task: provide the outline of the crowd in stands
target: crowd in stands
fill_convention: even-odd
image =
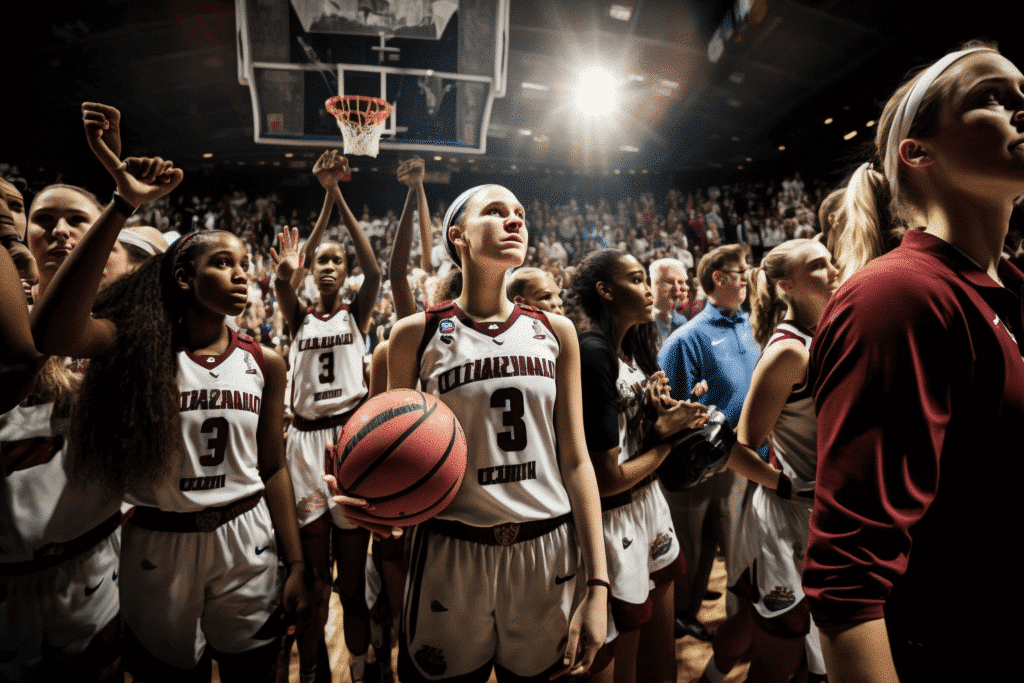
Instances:
[[[526,264],[548,271],[564,291],[570,283],[574,269],[588,253],[607,246],[635,255],[646,266],[663,257],[680,260],[688,270],[688,300],[678,308],[687,318],[701,308],[704,297],[694,277],[697,261],[710,249],[723,244],[741,244],[754,265],[765,251],[789,239],[811,237],[818,233],[816,208],[823,197],[824,184],[812,181],[808,186],[798,172],[784,178],[709,187],[673,188],[660,198],[649,191],[638,191],[635,197],[612,203],[601,197],[524,197],[530,240]],[[129,224],[151,226],[173,237],[194,230],[226,229],[241,236],[253,254],[252,298],[247,312],[236,321],[242,329],[250,330],[262,342],[287,352],[287,337],[274,303],[270,249],[284,226],[297,227],[304,238],[317,218],[315,210],[307,206],[288,206],[277,193],[254,197],[237,188],[218,197],[168,196],[140,209]],[[371,350],[387,334],[393,319],[393,305],[389,298],[388,265],[398,219],[395,209],[375,216],[359,197],[347,197],[352,206],[363,206],[357,217],[378,258],[385,286],[374,315],[373,329],[367,340]],[[435,281],[452,266],[440,239],[440,222],[446,206],[441,202],[432,208],[434,230],[428,263],[422,262],[419,233],[414,234],[408,274],[420,311],[428,301]],[[345,288],[355,293],[361,281],[353,247],[336,214],[324,237],[344,241],[349,254],[350,274]],[[2,163],[0,174],[21,188],[27,199],[46,183],[22,176],[17,166]],[[298,293],[308,299],[311,293],[308,287]]]

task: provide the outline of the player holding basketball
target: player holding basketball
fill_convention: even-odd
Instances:
[[[417,381],[451,408],[464,426],[469,449],[467,472],[454,502],[437,518],[417,527],[413,533],[400,651],[401,681],[458,679],[485,682],[493,666],[500,681],[515,677],[539,680],[587,671],[605,637],[608,583],[601,534],[597,488],[585,447],[580,409],[579,354],[574,330],[566,318],[512,305],[503,292],[505,271],[524,262],[526,251],[524,209],[514,195],[504,187],[486,184],[464,192],[450,207],[443,224],[447,250],[465,274],[460,298],[398,322],[392,334],[388,360],[389,388],[415,388]],[[589,579],[581,603],[570,620],[576,572],[584,571]],[[576,557],[577,538],[582,555],[582,570]]]
[[[309,632],[298,631],[302,683],[311,683],[316,675],[317,653],[327,619],[331,580],[331,546],[337,565],[346,641],[352,656],[351,673],[353,681],[362,681],[367,652],[369,623],[364,594],[363,570],[369,539],[368,531],[349,523],[329,499],[327,486],[323,479],[325,448],[336,443],[345,422],[368,395],[362,366],[366,348],[363,336],[368,330],[380,285],[380,272],[372,248],[340,192],[338,181],[350,175],[347,160],[335,151],[325,151],[312,170],[327,192],[323,209],[301,255],[298,250],[298,229],[282,231],[279,242],[281,253],[270,250],[277,265],[274,286],[283,315],[293,335],[290,354],[292,420],[287,437],[287,461],[295,491],[304,554],[307,563],[306,580],[313,599],[314,615]],[[354,301],[350,303],[341,298],[348,263],[344,246],[336,242],[319,243],[336,203],[355,246],[357,260],[365,276]],[[302,281],[306,259],[311,262],[313,280],[319,295],[314,305],[303,308],[292,284]]]
[[[73,424],[80,441],[83,476],[95,477],[114,490],[127,489],[127,500],[136,506],[124,531],[119,580],[125,622],[132,642],[130,672],[147,681],[210,680],[208,646],[215,651],[223,678],[272,681],[280,631],[280,589],[277,538],[289,573],[283,589],[286,610],[306,612],[303,566],[293,493],[281,441],[285,367],[280,355],[232,332],[224,320],[241,312],[247,300],[247,250],[232,233],[194,232],[96,296],[104,265],[122,226],[135,207],[163,195],[179,183],[183,174],[161,159],[132,159],[121,163],[102,136],[113,124],[108,107],[87,103],[82,106],[88,143],[118,185],[113,199],[54,276],[33,313],[33,332],[41,351],[90,358]]]
[[[1015,564],[1015,544],[1007,542],[1005,521],[1019,518],[1020,426],[1024,420],[1024,325],[1021,307],[1024,275],[1000,256],[1015,200],[1024,190],[1024,74],[992,47],[974,45],[946,56],[899,87],[884,108],[877,131],[876,152],[899,213],[911,228],[899,247],[867,264],[837,291],[823,314],[809,353],[817,411],[818,470],[803,581],[832,681],[998,680],[1006,675],[1006,656],[1016,645],[1016,629],[973,627],[1001,623],[1021,609],[1020,591],[1010,590],[976,600],[964,597],[983,562],[998,568]]]
[[[611,614],[614,627],[591,676],[601,683],[632,683],[642,670],[641,678],[665,683],[676,679],[675,648],[673,638],[673,581],[686,570],[686,559],[680,553],[666,500],[656,480],[655,471],[669,454],[672,446],[663,439],[688,428],[695,428],[704,422],[707,410],[704,405],[674,401],[656,359],[657,329],[653,319],[653,297],[643,266],[631,255],[607,248],[589,255],[578,267],[569,295],[570,305],[586,315],[585,331],[580,335],[586,440],[600,488],[605,550],[610,571]],[[653,426],[643,421],[655,414]]]

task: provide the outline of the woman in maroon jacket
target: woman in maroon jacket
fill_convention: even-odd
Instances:
[[[1024,75],[990,45],[971,43],[914,76],[898,89],[882,112],[876,148],[898,215],[910,228],[899,247],[862,268],[833,297],[810,348],[818,422],[818,472],[803,581],[818,626],[831,681],[995,680],[990,670],[1011,645],[1012,630],[996,626],[1023,607],[1019,590],[980,595],[975,575],[982,562],[999,570],[1014,560],[1001,520],[1018,517],[1017,488],[1021,477],[1020,426],[1024,420],[1024,371],[1021,296],[1024,276],[1000,256],[1015,198],[1024,192]]]

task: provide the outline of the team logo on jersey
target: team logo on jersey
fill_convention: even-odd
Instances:
[[[246,374],[257,374],[257,370],[253,363],[251,355],[249,352],[245,352],[243,357],[247,368]]]
[[[765,607],[772,611],[778,611],[787,608],[795,603],[795,598],[794,591],[782,586],[776,586],[763,600]]]
[[[500,546],[508,546],[515,542],[520,532],[520,524],[516,523],[507,523],[493,527],[493,532],[495,540]]]
[[[433,676],[441,676],[446,672],[447,666],[442,649],[433,647],[424,644],[414,655],[416,661],[424,673]]]
[[[446,318],[441,320],[439,324],[439,329],[441,333],[445,334],[449,334],[453,332],[455,328],[455,323],[451,320]]]
[[[651,559],[655,560],[669,552],[673,545],[673,536],[668,533],[659,533],[651,545]]]
[[[318,490],[306,495],[297,502],[297,509],[306,512],[314,512],[323,509],[327,504],[327,500],[326,496],[323,492]]]
[[[213,509],[207,509],[196,513],[196,527],[201,532],[210,532],[214,530],[221,524],[222,516],[222,511]]]
[[[539,321],[535,320],[533,322],[534,339],[546,339],[546,336],[543,325]]]

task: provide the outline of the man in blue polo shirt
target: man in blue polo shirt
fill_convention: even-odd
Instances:
[[[708,305],[691,320],[670,335],[659,352],[658,360],[671,385],[673,398],[686,399],[697,381],[706,380],[709,389],[699,400],[722,411],[732,426],[736,427],[760,351],[759,345],[754,341],[747,313],[740,308],[746,297],[746,272],[748,268],[744,253],[738,244],[714,248],[700,260],[697,270],[698,280],[707,295]],[[730,567],[730,562],[746,489],[746,481],[726,470],[685,491],[665,492],[681,548],[693,570],[675,584],[677,634],[688,634],[704,639],[711,639],[696,617],[705,593],[717,545],[722,547],[731,584],[739,577],[731,574],[743,567]]]

